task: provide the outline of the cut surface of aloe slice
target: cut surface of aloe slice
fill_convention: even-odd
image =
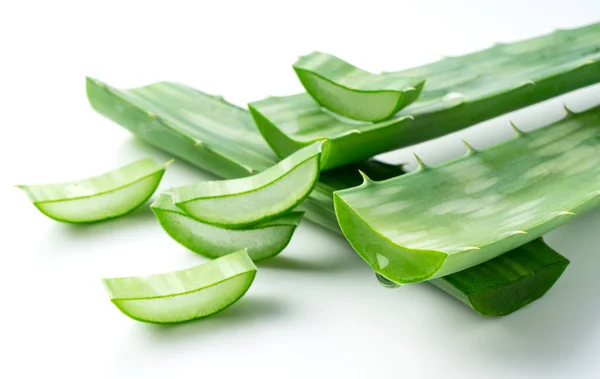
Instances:
[[[128,90],[118,90],[97,80],[87,79],[87,90],[89,101],[98,112],[126,128],[140,138],[158,148],[180,157],[201,168],[223,178],[232,178],[251,174],[265,170],[279,161],[253,124],[248,112],[228,103],[217,97],[205,94],[181,84],[164,82]],[[357,170],[362,171],[374,180],[382,180],[405,174],[401,167],[376,161],[366,161],[322,173],[315,189],[300,206],[310,220],[336,233],[341,233],[334,211],[333,192],[339,190],[360,185],[363,181]],[[485,313],[500,315],[507,314],[524,305],[522,298],[536,299],[553,286],[554,279],[540,273],[546,272],[551,256],[546,259],[531,260],[529,270],[533,285],[525,286],[508,279],[491,282],[481,278],[491,275],[501,278],[501,265],[472,267],[465,281],[475,273],[482,272],[472,283],[481,294],[490,293],[490,298],[498,297],[494,302],[490,301]],[[466,294],[460,294],[465,289],[448,284],[444,289],[455,288],[449,293],[478,311],[479,303],[473,303]],[[454,278],[458,281],[466,270],[430,282],[441,287],[447,279]],[[210,139],[211,147],[204,143],[196,145],[190,142],[201,138]],[[515,290],[505,293],[496,289],[509,286]],[[550,255],[549,250],[543,249],[538,252],[542,257]],[[520,296],[508,297],[520,290]],[[511,258],[512,254],[507,253],[501,258]],[[149,120],[169,120],[158,122],[149,122]],[[152,117],[147,116],[150,111],[155,112]]]
[[[321,143],[318,142],[300,150],[266,170],[251,176],[235,179],[201,182],[171,189],[174,204],[199,221],[224,227],[235,228],[242,228],[276,218],[292,209],[308,196],[318,181],[319,173],[319,162],[321,154]]]
[[[121,216],[131,212],[146,202],[155,191],[164,173],[166,165],[160,165],[150,158],[146,158],[132,163],[110,172],[94,177],[76,181],[41,185],[23,185],[19,186],[28,196],[33,203],[43,214],[57,221],[73,223],[87,223],[101,221]]]
[[[193,218],[174,205],[171,195],[162,192],[151,206],[162,227],[172,238],[195,253],[211,258],[217,258],[230,252],[246,248],[251,259],[256,262],[276,256],[287,246],[296,228],[303,216],[303,212],[290,212],[276,219],[262,223],[247,229],[229,229],[201,222]]]
[[[317,103],[334,112],[353,119],[365,121],[378,121],[390,118],[400,110],[413,102],[420,96],[425,80],[413,77],[405,77],[398,75],[382,74],[376,75],[358,68],[334,56],[320,52],[313,53],[300,57],[293,67],[299,79],[307,91]]]
[[[600,106],[578,114],[570,112],[560,121],[526,134],[521,132],[513,139],[482,151],[477,151],[470,148],[466,156],[437,166],[430,167],[422,165],[414,172],[400,177],[378,182],[367,179],[361,186],[334,193],[336,212],[342,231],[355,249],[376,272],[396,283],[417,282],[451,274],[479,264],[520,246],[565,223],[575,215],[600,205]]]
[[[395,75],[405,78],[423,78],[427,80],[419,98],[390,119],[377,123],[348,121],[326,111],[307,94],[270,98],[248,104],[254,119],[268,143],[280,157],[285,157],[306,145],[318,140],[326,140],[328,154],[322,162],[321,169],[325,170],[362,160],[378,154],[439,137],[506,113],[600,81],[600,23],[572,30],[562,30],[540,37],[510,44],[498,44],[486,50],[458,57],[450,57],[433,63],[399,72]]]
[[[161,274],[133,277],[108,278],[102,280],[112,302],[126,315],[138,321],[153,323],[178,323],[212,315],[230,306],[238,300],[246,293],[253,281],[256,273],[256,267],[244,249],[221,257],[209,262],[188,269]]]

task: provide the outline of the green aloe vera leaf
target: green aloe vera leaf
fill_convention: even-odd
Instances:
[[[439,137],[503,114],[600,81],[600,23],[572,30],[560,30],[544,36],[512,44],[498,44],[486,50],[462,56],[446,58],[437,62],[399,72],[400,77],[426,78],[427,82],[418,100],[395,115],[392,119],[375,123],[346,120],[325,110],[306,93],[284,97],[274,97],[249,104],[252,115],[267,142],[280,157],[285,157],[304,146],[319,140],[326,140],[327,157],[322,162],[321,170],[325,170],[362,160],[378,154]]]
[[[430,282],[447,292],[471,307],[481,315],[490,316],[497,316],[509,314],[519,309],[544,295],[560,277],[568,265],[569,261],[549,247],[539,238],[509,252],[471,268],[441,278],[435,279]]]
[[[218,98],[176,83],[160,83],[129,90],[118,90],[101,82],[87,78],[87,92],[90,103],[98,112],[121,125],[151,145],[168,152],[220,177],[227,178],[253,174],[267,169],[279,161],[253,124],[247,112]],[[336,233],[341,233],[334,210],[333,191],[360,185],[363,181],[358,169],[376,180],[384,180],[403,174],[403,167],[370,160],[323,172],[314,190],[298,208],[305,211],[308,219]],[[525,304],[521,299],[536,299],[553,286],[554,280],[546,276],[539,276],[547,269],[550,258],[531,260],[531,269],[523,277],[531,276],[530,286],[521,288],[519,281],[515,282],[511,277],[492,283],[487,289],[497,300],[489,303],[488,308],[495,304],[497,315],[507,314]],[[498,266],[487,268],[479,265],[469,269],[475,272],[480,269],[484,273],[477,277],[471,275],[460,281],[468,284],[468,277],[473,277],[471,284],[478,292],[485,294],[487,281],[479,278],[485,277],[490,270],[496,270]],[[465,288],[457,288],[449,293],[479,311],[477,303],[472,303],[467,294],[459,295]],[[188,141],[211,136],[211,150],[207,150],[207,144],[190,145]],[[445,280],[452,277],[461,278],[463,271],[430,282],[441,287]],[[148,106],[154,113],[153,120],[170,118],[168,122],[148,123]],[[538,252],[541,257],[552,255],[545,249]],[[504,274],[498,270],[496,277],[501,279]],[[513,258],[514,254],[507,253],[503,257]],[[143,96],[147,102],[138,101]],[[449,283],[444,289],[454,287]],[[520,296],[511,298],[517,292]],[[231,149],[232,143],[237,149]]]
[[[195,253],[211,258],[217,258],[230,252],[246,248],[251,259],[256,262],[276,256],[287,246],[296,228],[303,216],[303,212],[290,212],[276,219],[268,221],[246,229],[229,229],[201,222],[193,218],[174,205],[171,194],[161,193],[151,206],[163,229],[175,240]]]
[[[174,203],[186,213],[199,221],[227,228],[243,228],[279,217],[302,202],[314,188],[318,180],[319,174],[319,162],[321,155],[321,142],[317,142],[298,151],[264,171],[251,176],[228,180],[200,182],[171,189],[171,193]]]
[[[367,121],[380,121],[390,118],[403,108],[415,101],[422,91],[425,80],[419,78],[385,74],[376,75],[358,68],[334,56],[320,52],[314,52],[299,58],[293,67],[299,79],[307,91],[317,103],[334,112],[356,120]]]
[[[255,278],[256,267],[245,249],[219,257],[209,262],[188,269],[166,273],[145,276],[133,277],[108,278],[102,280],[111,300],[120,311],[134,320],[145,322],[162,324],[183,322],[212,315],[230,306],[239,300],[247,291]]]
[[[600,204],[600,106],[578,114],[569,112],[564,119],[529,133],[519,132],[516,138],[482,151],[469,148],[466,155],[438,166],[428,167],[421,163],[419,169],[407,175],[378,182],[365,178],[363,185],[334,193],[335,209],[342,231],[357,252],[380,275],[399,284],[423,281],[451,274],[479,264],[520,246],[565,223],[575,215],[587,211]]]
[[[102,221],[122,216],[131,212],[146,202],[154,192],[159,184],[169,162],[161,166],[149,157],[129,164],[113,171],[98,176],[76,181],[41,185],[23,185],[17,186],[25,192],[36,207],[45,215],[57,221],[72,223],[88,223]]]

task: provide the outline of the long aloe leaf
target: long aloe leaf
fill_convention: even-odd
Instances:
[[[268,221],[246,229],[228,229],[204,223],[196,220],[174,205],[171,195],[162,192],[151,206],[162,227],[173,239],[194,252],[210,258],[216,258],[237,250],[246,248],[251,259],[255,262],[270,258],[280,253],[288,244],[303,215],[303,212],[292,212],[273,220]]]
[[[239,300],[248,290],[256,275],[256,267],[244,249],[221,257],[211,261],[185,270],[153,275],[134,277],[106,278],[102,280],[112,302],[126,315],[138,321],[163,324],[168,323],[178,323],[212,315],[228,307]]]
[[[114,218],[130,213],[147,201],[156,189],[164,173],[166,165],[160,165],[150,158],[146,158],[132,163],[110,172],[94,177],[81,180],[61,183],[40,185],[22,185],[18,186],[26,193],[33,203],[43,214],[57,221],[72,223],[85,223],[96,222]]]
[[[293,67],[301,82],[316,102],[333,111],[353,119],[365,121],[378,121],[390,118],[401,109],[415,101],[422,91],[425,80],[420,78],[386,74],[374,75],[326,53],[315,52],[304,56],[300,57]]]
[[[600,23],[572,30],[560,30],[545,36],[511,44],[498,44],[488,49],[463,56],[446,58],[437,62],[399,72],[395,75],[407,78],[426,78],[427,82],[418,100],[398,113],[395,117],[386,121],[375,123],[348,121],[327,112],[307,94],[270,98],[249,104],[254,119],[266,140],[280,157],[284,157],[304,146],[326,138],[328,154],[322,165],[322,171],[365,159],[378,154],[442,136],[497,116],[600,81]]]
[[[174,204],[199,221],[219,226],[231,228],[243,228],[276,218],[292,209],[303,201],[315,187],[319,176],[319,162],[321,154],[321,143],[317,142],[298,151],[264,171],[251,176],[228,180],[200,182],[171,189]]]
[[[569,112],[563,120],[526,134],[521,132],[513,139],[482,151],[470,148],[465,156],[438,166],[429,167],[422,164],[415,172],[380,182],[365,179],[363,185],[334,193],[336,212],[342,231],[354,248],[379,274],[396,283],[418,282],[448,275],[479,264],[520,246],[565,223],[577,213],[585,212],[600,204],[600,106],[578,114]]]
[[[89,101],[95,110],[126,128],[150,144],[182,158],[199,167],[224,178],[230,178],[253,174],[267,169],[278,161],[253,124],[248,112],[225,102],[220,98],[204,94],[183,85],[174,83],[159,83],[131,90],[119,90],[93,79],[87,79],[87,90]],[[501,257],[508,259],[504,263],[527,268],[518,271],[518,275],[507,273],[502,264],[492,265],[495,259],[465,271],[441,278],[432,282],[484,315],[494,315],[507,314],[536,299],[551,287],[563,271],[553,269],[553,254],[547,249],[540,250],[533,246],[534,252],[525,266],[519,259],[523,255],[516,253],[508,253]],[[375,161],[366,161],[322,173],[315,189],[300,207],[309,219],[333,231],[340,233],[334,210],[333,191],[360,185],[362,181],[358,168],[377,180],[387,179],[404,173],[401,167],[389,165]],[[480,304],[472,301],[468,295],[475,292],[482,296],[489,294],[485,308],[479,308]],[[192,142],[201,140],[210,140],[210,145]],[[494,276],[496,280],[489,282],[487,276]],[[561,257],[563,262],[568,262],[565,258]],[[464,283],[461,287],[455,283]]]

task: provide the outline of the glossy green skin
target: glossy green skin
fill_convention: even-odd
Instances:
[[[255,262],[261,261],[278,255],[288,244],[296,228],[303,216],[303,212],[290,212],[276,219],[245,229],[228,229],[200,222],[187,214],[175,205],[170,194],[161,193],[151,207],[164,230],[175,240],[195,253],[214,259],[234,251],[246,248],[251,259]]]
[[[146,158],[129,164],[120,168],[98,176],[75,181],[51,184],[37,185],[23,185],[17,186],[25,192],[36,207],[45,215],[57,221],[77,224],[103,221],[123,216],[135,210],[147,201],[155,191],[160,182],[165,171],[165,165],[160,165],[150,158]]]
[[[307,94],[271,98],[248,104],[253,117],[265,139],[280,157],[285,157],[302,147],[315,141],[327,139],[328,158],[322,162],[322,171],[365,159],[378,154],[439,137],[506,113],[600,81],[600,23],[572,30],[560,30],[545,36],[511,44],[498,44],[488,49],[463,56],[446,58],[433,63],[399,72],[395,74],[403,77],[426,78],[427,82],[419,98],[411,105],[403,109],[392,119],[376,123],[349,121],[327,112]]]
[[[102,280],[112,302],[126,315],[135,320],[144,322],[162,324],[179,323],[209,316],[221,311],[235,303],[246,293],[253,281],[256,274],[256,267],[245,250],[240,250],[191,268],[162,274],[134,277],[108,278]]]
[[[449,275],[489,260],[518,247],[567,222],[575,215],[600,206],[600,106],[578,114],[570,113],[562,120],[483,151],[469,150],[466,156],[434,167],[421,166],[416,172],[379,182],[367,180],[360,186],[334,193],[336,212],[342,231],[355,249],[379,274],[396,283],[412,283]]]
[[[355,120],[368,121],[381,121],[392,117],[401,109],[415,101],[422,91],[425,80],[418,78],[389,74],[374,75],[326,53],[314,52],[313,53],[300,57],[293,67],[299,79],[307,91],[317,103],[332,111]]]
[[[205,181],[171,189],[173,200],[176,206],[199,221],[227,228],[245,228],[275,219],[288,212],[302,202],[313,190],[318,180],[319,174],[319,162],[321,155],[321,143],[318,142],[298,151],[267,169],[254,175],[240,178],[217,181]]]
[[[432,280],[431,282],[471,307],[480,314],[486,316],[497,316],[509,314],[519,309],[544,295],[549,289],[560,277],[570,262],[549,247],[539,238],[498,257],[473,267],[445,277]]]
[[[278,160],[254,126],[248,112],[225,102],[221,98],[214,97],[175,83],[161,83],[130,90],[117,90],[96,80],[87,79],[87,91],[90,104],[100,113],[123,126],[145,141],[220,177],[230,178],[254,174],[274,165]],[[315,189],[299,208],[306,211],[306,217],[324,227],[341,234],[334,210],[333,191],[360,185],[363,181],[357,170],[362,170],[375,180],[383,180],[403,174],[402,166],[394,166],[375,161],[366,161],[322,173]],[[485,313],[501,315],[511,312],[526,304],[523,299],[535,299],[552,287],[556,278],[536,280],[536,288],[521,285],[522,280],[507,276],[502,283],[502,272],[496,272],[494,267],[488,268],[481,265],[469,269],[476,273],[480,269],[482,273],[468,284],[472,275],[465,276],[464,280],[446,281],[450,277],[461,278],[462,272],[431,282],[446,289],[455,287],[456,281],[464,284],[450,293],[479,312],[478,305],[471,302],[467,295],[471,288],[485,294],[486,280],[480,280],[487,275],[496,275],[500,280],[488,288],[497,297],[494,310],[494,301],[487,305]],[[531,277],[537,278],[539,272],[543,272],[547,266],[544,260],[531,259],[528,266],[532,268],[520,277],[524,280]],[[210,151],[206,144],[188,145],[188,142],[210,135],[217,130],[224,136],[219,139],[212,136]],[[174,109],[183,104],[187,115],[186,119],[177,118]],[[160,104],[164,104],[164,111],[148,118],[146,107],[155,111],[160,111]],[[235,154],[229,156],[230,146],[239,147]],[[188,115],[196,109],[201,113],[194,118]],[[145,102],[137,101],[140,93],[144,94]],[[164,120],[169,114],[170,120],[149,123],[150,120]],[[508,296],[497,288],[507,288]],[[192,124],[193,118],[198,120],[196,124]],[[540,251],[541,255],[547,255],[546,251]],[[153,105],[146,104],[151,98]],[[516,292],[519,296],[512,297]]]

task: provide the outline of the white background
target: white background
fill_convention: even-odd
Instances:
[[[13,185],[62,181],[96,175],[147,155],[166,160],[169,156],[141,143],[118,126],[94,113],[86,102],[84,79],[86,74],[120,87],[143,85],[160,80],[177,80],[241,104],[267,96],[296,93],[302,90],[290,66],[297,56],[315,50],[328,51],[371,71],[395,70],[486,47],[495,41],[506,42],[549,32],[555,27],[578,26],[600,20],[600,2],[540,0],[466,1],[430,0],[331,4],[327,1],[265,2],[181,2],[79,1],[1,1],[0,9],[0,110],[2,181],[0,304],[0,378],[84,378],[230,378],[600,378],[600,284],[597,271],[600,266],[600,211],[592,212],[547,235],[547,242],[573,261],[562,278],[544,298],[506,318],[485,319],[428,284],[410,285],[394,291],[382,288],[344,239],[304,221],[287,249],[277,258],[260,266],[255,284],[240,302],[216,317],[177,326],[147,325],[128,319],[111,304],[100,282],[100,277],[157,273],[187,267],[204,260],[171,240],[161,229],[147,206],[126,218],[95,225],[78,227],[55,223],[41,215]],[[410,153],[417,152],[426,162],[436,163],[464,153],[460,137],[481,148],[510,138],[509,118],[527,130],[562,117],[562,101],[579,110],[600,103],[600,85],[511,114],[446,137],[385,156],[391,160],[414,163]],[[211,177],[178,160],[167,172],[161,188]]]

